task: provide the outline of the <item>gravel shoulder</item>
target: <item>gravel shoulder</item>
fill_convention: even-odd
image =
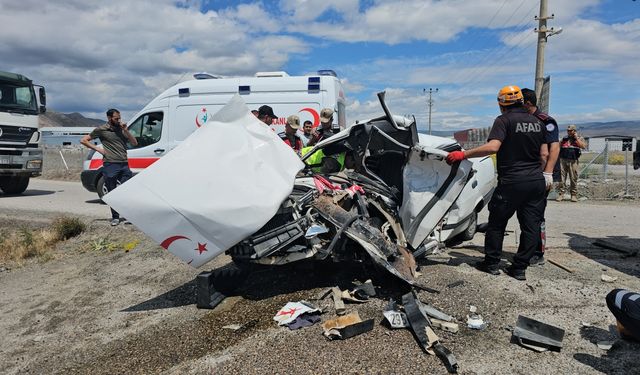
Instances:
[[[43,264],[35,260],[0,273],[0,373],[95,374],[134,373],[196,374],[333,373],[365,373],[442,374],[447,372],[438,358],[423,353],[408,330],[390,330],[382,324],[382,312],[389,298],[397,298],[406,290],[400,285],[386,281],[377,298],[363,305],[347,305],[349,310],[357,310],[363,319],[374,318],[377,323],[372,331],[345,341],[327,341],[318,325],[295,331],[277,327],[271,317],[288,301],[311,300],[329,286],[348,287],[354,279],[368,276],[343,265],[322,266],[313,264],[254,272],[236,294],[211,311],[196,309],[194,276],[201,272],[181,263],[131,226],[109,227],[106,221],[85,217],[90,230],[57,246],[54,259]],[[576,270],[572,274],[550,264],[528,269],[527,282],[519,282],[505,275],[491,277],[468,266],[482,257],[483,235],[421,262],[422,282],[443,292],[439,294],[419,293],[420,299],[458,318],[461,332],[452,334],[436,330],[444,344],[457,356],[462,374],[544,374],[548,373],[615,374],[640,373],[637,357],[640,344],[620,341],[608,352],[597,348],[596,342],[617,337],[611,330],[615,320],[606,307],[604,296],[613,288],[640,290],[640,257],[622,258],[620,254],[591,245],[594,239],[615,237],[629,245],[639,247],[640,206],[638,202],[550,202],[547,210],[548,256]],[[565,328],[566,332],[562,352],[535,353],[511,342],[511,328],[520,314]],[[43,225],[54,217],[54,212],[25,211],[17,208],[0,213],[0,229],[24,225]],[[463,324],[471,304],[491,323],[484,331],[469,330]],[[93,244],[104,238],[116,243],[140,241],[132,251],[97,249]],[[514,231],[504,239],[507,260],[517,248]],[[230,260],[222,255],[205,268],[223,266]],[[613,284],[600,281],[602,273],[618,278]],[[237,323],[243,326],[236,332],[221,327]],[[446,285],[462,279],[465,284],[449,289]],[[335,316],[332,308],[323,317],[323,321]],[[515,231],[514,219],[507,230]]]

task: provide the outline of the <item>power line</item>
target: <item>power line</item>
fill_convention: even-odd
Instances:
[[[483,65],[489,62],[495,56],[499,54],[504,55],[504,51],[508,49],[510,51],[514,48],[506,45],[502,45],[487,52],[484,57],[477,61],[471,69],[467,70],[461,81],[466,82],[470,80],[477,80],[477,73],[482,70],[484,72]],[[527,20],[538,4],[534,4],[520,21],[516,24],[514,33],[520,33],[530,26]],[[453,80],[454,82],[461,78],[461,75],[456,75]],[[524,3],[523,1],[518,8],[512,14],[511,18]]]

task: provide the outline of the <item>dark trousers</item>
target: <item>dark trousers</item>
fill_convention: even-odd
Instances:
[[[128,166],[128,163],[120,163],[104,162],[102,171],[104,178],[104,182],[106,187],[109,192],[117,187],[118,183],[122,184],[132,177],[132,173]],[[112,218],[115,219],[119,218],[119,213],[112,208],[111,207]]]
[[[521,234],[518,250],[513,260],[513,267],[520,269],[526,269],[530,259],[541,246],[540,225],[543,219],[546,189],[544,180],[532,181],[498,185],[488,206],[490,212],[488,226],[485,236],[485,263],[490,264],[498,264],[501,258],[505,229],[510,218],[516,213],[520,226]]]
[[[616,318],[618,322],[638,340],[640,340],[640,294],[621,289],[613,289],[606,297],[607,306]]]

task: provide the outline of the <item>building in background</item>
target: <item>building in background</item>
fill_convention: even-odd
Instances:
[[[42,135],[42,143],[46,146],[67,146],[78,145],[81,138],[85,135],[90,133],[96,127],[41,127],[40,131]]]
[[[605,146],[608,142],[608,151],[625,151],[627,150],[632,152],[636,151],[637,142],[637,138],[633,137],[617,135],[602,135],[600,136],[584,137],[587,144],[587,149],[584,151],[601,153],[605,148]]]

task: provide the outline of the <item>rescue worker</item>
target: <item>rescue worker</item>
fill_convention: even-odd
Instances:
[[[295,115],[292,115],[287,118],[287,121],[285,127],[285,131],[278,134],[281,139],[288,145],[299,155],[303,147],[302,139],[298,136],[297,132],[300,127],[300,121],[299,117]]]
[[[332,128],[333,117],[334,111],[330,108],[325,108],[321,110],[320,117],[320,125],[307,144],[309,146],[313,146],[319,142],[325,139],[329,138],[334,134]]]
[[[343,152],[328,156],[325,155],[323,150],[319,149],[311,155],[305,160],[306,164],[311,167],[314,172],[323,174],[336,173],[342,170],[346,167],[352,170],[354,163],[347,163],[347,153]],[[301,156],[304,156],[314,148],[310,146],[302,149]]]
[[[537,98],[534,90],[523,88],[522,90],[524,106],[530,114],[534,115],[545,125],[547,133],[547,137],[545,141],[548,151],[548,162],[554,164],[554,172],[550,182],[548,176],[544,176],[547,182],[547,198],[552,186],[555,173],[555,169],[560,166],[557,162],[560,149],[559,142],[559,132],[557,123],[555,119],[547,114],[540,111],[537,106]],[[546,222],[543,211],[543,217],[541,225],[541,246],[530,260],[530,265],[541,265],[545,264],[544,255],[546,248]],[[544,207],[546,211],[547,200],[545,196]],[[547,160],[542,160],[543,168],[546,164]]]
[[[621,289],[613,289],[606,297],[606,302],[609,309],[613,314],[617,321],[617,329],[623,339],[628,339],[640,341],[640,294]]]
[[[81,144],[103,155],[103,166],[102,171],[104,178],[104,184],[108,191],[111,191],[117,187],[119,181],[122,185],[133,176],[128,164],[127,147],[127,141],[134,147],[138,145],[137,139],[130,133],[125,122],[121,122],[121,117],[120,113],[117,109],[113,108],[106,112],[108,122],[104,125],[96,127],[91,133],[84,136],[80,141]],[[111,226],[116,226],[121,222],[128,223],[126,219],[120,217],[118,212],[111,208],[112,217],[111,222]],[[98,138],[103,147],[95,146],[91,141],[91,140]]]
[[[267,105],[264,105],[260,107],[259,106],[257,118],[269,126],[274,122],[272,121],[278,118],[274,113],[272,107],[271,107]]]
[[[551,176],[553,165],[547,161],[544,171],[541,164],[541,157],[547,157],[545,144],[546,130],[542,123],[525,109],[522,92],[518,86],[505,86],[499,92],[497,98],[501,114],[495,119],[486,144],[470,150],[450,152],[445,159],[450,165],[467,158],[480,157],[497,154],[498,184],[489,203],[489,221],[485,236],[485,259],[477,264],[478,269],[494,275],[500,275],[499,266],[501,258],[505,228],[509,220],[516,211],[521,231],[519,248],[507,273],[518,280],[526,280],[525,272],[531,258],[541,245],[540,226],[543,217],[546,188],[548,184],[547,176]]]
[[[561,179],[558,185],[558,196],[555,200],[559,202],[563,200],[566,189],[566,178],[569,177],[570,183],[571,202],[577,202],[577,189],[578,171],[579,159],[581,155],[581,149],[586,148],[586,143],[584,139],[578,136],[577,132],[576,125],[569,125],[567,128],[567,136],[562,139],[560,143],[560,153],[561,175]]]

